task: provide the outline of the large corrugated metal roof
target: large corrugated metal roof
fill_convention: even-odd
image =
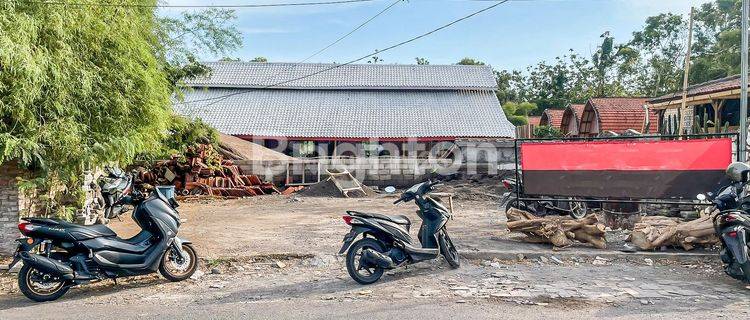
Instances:
[[[514,126],[507,120],[493,91],[485,90],[299,90],[237,89],[197,89],[186,93],[185,101],[208,99],[241,92],[221,99],[174,105],[176,111],[189,117],[199,117],[222,133],[263,137],[322,138],[372,138],[447,137],[515,137]]]
[[[389,89],[412,90],[469,89],[478,90],[495,90],[496,84],[491,67],[471,65],[400,65],[378,64],[355,64],[345,65],[310,63],[297,64],[293,63],[210,62],[204,63],[213,70],[210,76],[187,81],[187,85],[195,87],[232,88],[263,88],[274,85],[273,88],[292,89]]]

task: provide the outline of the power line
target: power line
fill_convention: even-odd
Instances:
[[[314,57],[338,43],[360,29],[393,7],[400,2],[405,0],[397,0],[373,16],[368,19],[346,34],[342,36],[330,44],[314,53],[301,61],[297,64],[305,62]]]
[[[392,45],[355,59],[354,59],[342,64],[337,64],[327,68],[306,75],[272,84],[261,88],[261,89],[265,89],[304,79],[325,72],[341,67],[358,62],[380,53],[391,50],[398,47],[415,41],[433,34],[437,32],[450,27],[458,23],[508,2],[509,0],[498,0],[498,3],[494,4],[450,22],[437,28],[406,40]],[[207,101],[218,100],[205,105],[202,107],[207,107],[233,96],[247,93],[253,91],[253,89],[236,92],[216,97],[186,101],[178,104],[183,104]]]
[[[330,48],[357,31],[390,9],[403,0],[396,0],[391,4],[363,22],[347,33],[343,35],[331,43],[315,52],[309,56],[297,62],[292,65],[285,68],[285,69],[265,78],[263,81],[264,83],[271,79],[275,78],[280,74],[285,72],[305,62],[321,53]]]
[[[102,7],[143,8],[256,8],[279,7],[306,6],[327,5],[348,4],[352,3],[371,2],[377,0],[338,0],[336,1],[297,2],[291,3],[277,3],[255,4],[237,4],[215,5],[194,5],[144,4],[112,3],[91,3],[77,2],[55,1],[23,1],[23,3],[32,4],[57,5],[64,6],[87,7]]]

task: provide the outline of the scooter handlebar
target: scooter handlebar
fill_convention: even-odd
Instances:
[[[397,204],[403,201],[403,198],[399,198],[399,199],[393,202],[393,204]]]

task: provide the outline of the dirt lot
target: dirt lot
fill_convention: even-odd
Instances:
[[[350,230],[340,217],[348,210],[366,211],[390,214],[405,214],[413,221],[412,236],[416,237],[420,221],[415,212],[416,206],[412,203],[393,205],[396,196],[378,196],[370,198],[328,198],[270,195],[229,200],[208,200],[185,203],[179,208],[182,217],[187,220],[180,229],[180,236],[192,240],[202,256],[213,259],[236,257],[246,257],[281,254],[304,255],[314,253],[337,253],[344,235]],[[463,201],[457,199],[454,204],[455,218],[448,226],[458,244],[465,240],[493,237],[502,233],[504,217],[495,208],[494,202],[473,200]],[[123,222],[115,221],[110,226],[123,238],[137,233],[139,229],[129,217],[124,217]]]
[[[388,272],[380,282],[370,286],[360,286],[349,278],[341,257],[337,256],[342,237],[350,228],[340,219],[347,209],[409,215],[413,221],[412,236],[416,235],[419,221],[412,203],[393,206],[394,196],[348,199],[273,195],[231,200],[204,200],[183,202],[180,211],[186,220],[179,234],[193,241],[204,260],[195,278],[181,283],[170,283],[156,275],[102,282],[73,289],[57,302],[39,304],[30,302],[19,293],[13,275],[0,275],[0,319],[21,319],[30,314],[46,319],[134,319],[162,319],[166,317],[182,319],[224,319],[247,318],[270,319],[319,319],[363,317],[389,320],[395,317],[448,319],[455,318],[559,318],[582,319],[614,318],[629,319],[655,318],[664,319],[675,318],[714,319],[721,316],[746,318],[750,309],[750,290],[722,273],[716,258],[704,263],[653,262],[596,258],[569,254],[565,257],[542,246],[515,242],[505,231],[504,215],[496,209],[496,196],[471,193],[471,185],[456,184],[445,188],[458,195],[454,204],[455,219],[447,226],[461,252],[480,250],[508,250],[542,248],[545,257],[507,260],[479,259],[463,261],[461,268],[452,270],[441,258]],[[124,237],[137,233],[137,226],[128,218],[121,222],[114,222],[111,227]]]

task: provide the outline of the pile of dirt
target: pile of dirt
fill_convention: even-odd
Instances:
[[[477,176],[475,177],[465,178],[449,181],[443,184],[445,185],[439,188],[439,192],[453,193],[455,199],[460,200],[483,201],[488,201],[499,200],[506,191],[502,184],[502,177],[498,176]]]
[[[308,186],[295,194],[305,197],[330,197],[343,198],[344,196],[340,190],[337,187],[331,178],[328,178],[318,183]],[[357,198],[372,197],[378,194],[371,188],[363,185],[362,188],[366,194],[357,191],[353,192],[349,192],[349,198]]]
[[[279,152],[266,148],[262,146],[246,140],[229,135],[219,133],[219,150],[226,158],[234,160],[271,160],[292,161],[296,159]]]

